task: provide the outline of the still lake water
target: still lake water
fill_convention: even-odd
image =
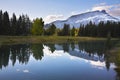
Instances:
[[[0,45],[0,80],[115,80],[120,76],[117,76],[117,72],[115,70],[116,66],[114,62],[111,58],[106,51],[107,49],[105,45],[106,45],[104,41],[99,41],[101,42],[85,42],[73,43],[75,42],[67,43],[60,43],[52,44],[54,43],[46,44],[27,44],[7,45]]]

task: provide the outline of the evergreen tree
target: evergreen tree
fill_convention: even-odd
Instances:
[[[70,36],[70,28],[69,24],[64,24],[63,31],[62,29],[63,36]]]
[[[21,16],[22,20],[21,27],[22,32],[21,30],[21,35],[26,35],[27,33],[27,29],[25,19],[26,21],[25,15],[23,15]]]
[[[71,36],[75,36],[75,27],[73,25],[73,28],[71,30]]]
[[[10,24],[8,12],[6,12],[8,11],[4,12],[3,17],[3,25],[4,25],[3,29],[4,35],[9,35],[10,33]]]
[[[27,15],[26,15],[25,19],[26,27],[26,35],[30,34],[30,32],[32,25],[31,21]]]
[[[3,13],[2,14],[2,9],[0,12],[0,35],[26,35],[30,34],[31,24],[31,22],[28,16],[27,15],[23,15],[19,17],[18,21],[15,14],[14,13],[11,19],[9,19],[9,15],[7,11]]]
[[[16,35],[17,30],[16,32],[17,28],[17,22],[16,15],[14,13],[13,16],[11,20],[11,30],[10,28],[11,32],[10,30],[11,35]]]
[[[101,37],[105,34],[103,30],[104,28],[104,22],[102,21],[98,24],[97,35],[99,37]]]
[[[22,27],[22,35],[26,35],[30,34],[31,23],[29,17],[26,15],[22,15],[22,25],[21,23]]]
[[[57,35],[59,36],[63,36],[62,29],[57,29]]]
[[[84,29],[85,29],[84,25],[80,25],[78,33],[78,36],[85,36],[85,34],[83,33],[85,33]]]
[[[17,22],[17,26],[16,35],[20,36],[22,33],[22,17],[20,15],[19,18]]]
[[[95,22],[92,26],[93,29],[91,30],[92,34],[91,36],[96,37],[97,35],[97,25],[96,27]]]
[[[46,28],[45,35],[51,35],[55,34],[56,28],[56,27],[53,23],[52,26],[51,24],[47,30]]]
[[[3,28],[2,24],[3,20],[3,14],[1,9],[0,12],[0,35],[4,34],[3,33]]]

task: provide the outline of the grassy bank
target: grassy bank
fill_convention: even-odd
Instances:
[[[106,40],[106,38],[102,38],[88,37],[76,37],[62,36],[0,36],[0,43],[36,43],[51,42],[61,42],[76,41],[91,41],[102,40]]]
[[[91,41],[102,40],[106,40],[106,38],[102,38],[88,37],[77,37],[63,36],[0,36],[0,44],[3,43],[41,43],[46,42],[44,43],[49,42],[61,42],[76,41]],[[113,40],[115,40],[114,38]]]

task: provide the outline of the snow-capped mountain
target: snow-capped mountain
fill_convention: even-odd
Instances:
[[[86,25],[87,24],[91,21],[96,24],[97,24],[102,21],[106,22],[109,21],[116,22],[120,21],[120,20],[116,18],[111,16],[107,13],[105,12],[107,11],[103,10],[101,11],[94,11],[81,14],[75,15],[74,15],[70,17],[66,20],[58,20],[46,25],[47,26],[51,25],[52,23],[56,25],[58,29],[59,28],[61,28],[65,25],[63,24],[69,24],[71,28],[72,26],[73,28],[73,26],[77,28],[81,27],[80,26],[80,24]]]

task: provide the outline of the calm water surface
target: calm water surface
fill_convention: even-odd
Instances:
[[[71,42],[71,43],[47,44],[27,44],[7,45],[0,45],[0,80],[116,80],[118,79],[119,80],[119,76],[115,69],[117,67],[115,63],[113,55],[111,57],[110,55],[107,51],[106,43],[102,41],[103,42],[81,42],[77,43]]]

